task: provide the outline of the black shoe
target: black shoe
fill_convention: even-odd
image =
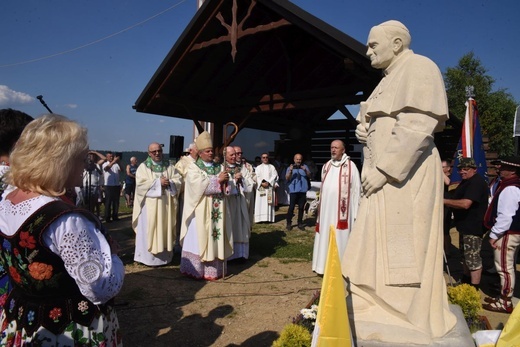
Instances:
[[[305,225],[303,224],[299,224],[298,227],[301,231],[305,231]]]
[[[292,225],[291,224],[287,224],[286,229],[286,230],[291,231],[292,229]]]

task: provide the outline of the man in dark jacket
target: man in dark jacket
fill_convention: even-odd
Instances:
[[[444,204],[452,209],[454,215],[455,225],[461,236],[464,255],[464,270],[465,274],[469,274],[469,280],[470,284],[478,289],[480,283],[482,272],[482,259],[480,254],[482,245],[482,240],[485,230],[483,226],[483,220],[488,204],[488,186],[484,178],[477,173],[477,167],[473,158],[461,158],[458,167],[462,180],[458,186],[454,191],[451,199],[444,199]]]

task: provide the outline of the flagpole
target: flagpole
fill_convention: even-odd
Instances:
[[[515,150],[514,151],[515,155],[519,155],[519,144],[520,130],[520,126],[517,127],[517,123],[518,121],[519,123],[520,119],[518,119],[518,111],[520,107],[519,105],[516,109],[515,113],[514,122],[513,127],[514,125],[513,133]]]
[[[466,108],[465,115],[462,127],[461,136],[454,155],[453,166],[457,167],[462,157],[469,157],[475,160],[477,167],[477,172],[487,180],[487,166],[485,152],[483,146],[481,127],[478,118],[478,111],[477,102],[473,99],[474,93],[474,88],[472,85],[465,87],[466,95],[468,99],[465,104]],[[451,180],[449,190],[455,189],[462,179],[458,171],[454,170],[450,178]]]
[[[466,108],[465,117],[463,125],[463,141],[462,145],[463,153],[463,157],[473,157],[473,145],[472,141],[473,137],[473,104],[472,102],[474,94],[474,87],[471,85],[465,87],[467,100],[466,103]]]

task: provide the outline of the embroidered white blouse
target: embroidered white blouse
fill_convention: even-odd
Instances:
[[[79,213],[70,213],[56,219],[43,234],[43,242],[49,249],[63,260],[67,271],[77,284],[82,294],[94,304],[102,304],[114,297],[120,290],[122,286],[125,272],[123,263],[117,255],[111,253],[110,247],[107,241],[95,224]],[[9,199],[0,200],[0,229],[6,236],[14,235],[20,227],[34,212],[47,203],[59,199],[42,195],[14,205]]]

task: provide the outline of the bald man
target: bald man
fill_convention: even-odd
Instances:
[[[245,194],[251,192],[253,188],[254,182],[251,176],[247,170],[242,170],[241,166],[236,163],[236,152],[234,147],[226,147],[225,156],[226,165],[225,170],[229,173],[230,178],[227,184],[227,193],[225,197],[230,218],[225,221],[225,225],[226,229],[230,229],[233,236],[233,255],[227,259],[232,260],[237,259],[244,262],[249,256],[249,243],[251,228],[251,222],[249,214],[248,206]]]
[[[163,149],[159,143],[153,142],[148,146],[148,158],[140,164],[136,172],[136,189],[132,220],[132,226],[136,235],[134,260],[148,266],[159,266],[166,265],[171,262],[173,255],[177,217],[177,210],[178,200],[177,193],[180,189],[182,184],[182,178],[180,174],[167,160],[163,160]]]

